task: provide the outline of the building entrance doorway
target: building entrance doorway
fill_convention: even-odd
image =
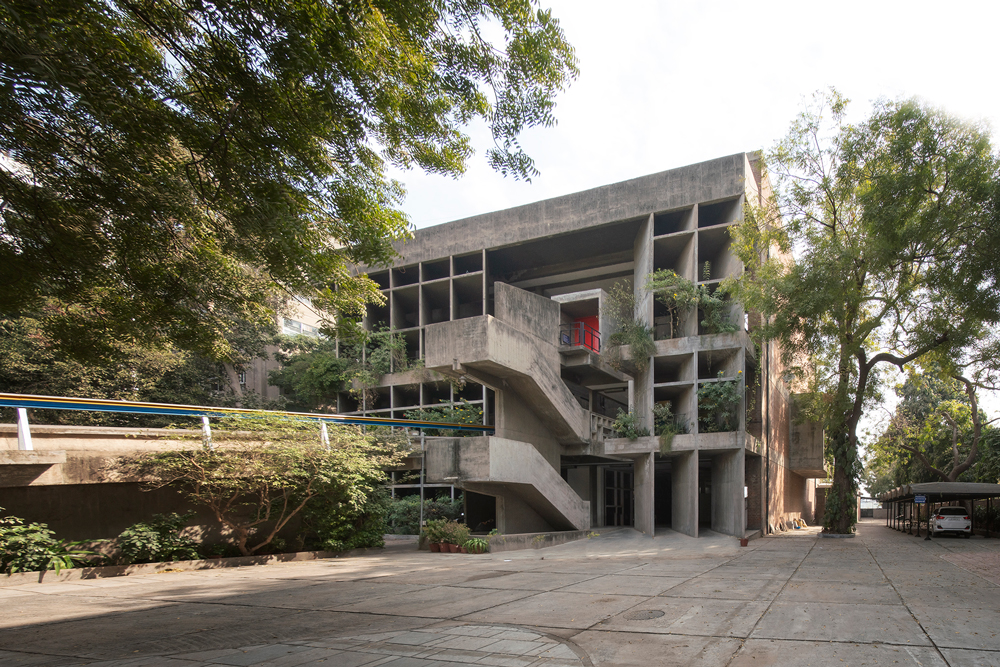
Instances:
[[[608,468],[604,470],[605,526],[632,526],[634,509],[633,484],[633,473],[631,469]]]
[[[654,524],[657,529],[663,528],[667,529],[672,527],[672,507],[671,462],[669,458],[658,459],[654,463]]]
[[[700,458],[698,464],[698,520],[699,526],[706,527],[710,527],[712,523],[712,460],[709,458]]]

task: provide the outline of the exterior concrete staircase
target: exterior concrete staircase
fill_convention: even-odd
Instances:
[[[424,355],[426,367],[456,379],[470,379],[496,391],[495,437],[449,439],[435,442],[428,449],[427,469],[429,480],[454,481],[462,488],[498,497],[498,523],[507,533],[552,530],[582,530],[590,528],[590,508],[562,478],[559,470],[562,447],[586,445],[591,441],[592,419],[562,380],[559,346],[560,303],[502,283],[495,283],[494,316],[487,315],[434,324],[425,328]]]
[[[449,481],[463,488],[504,498],[504,507],[498,512],[534,513],[553,530],[588,530],[590,526],[590,503],[581,499],[533,445],[494,436],[458,438],[431,441],[428,445],[427,456],[428,480],[433,483]],[[531,517],[519,516],[516,522],[507,523],[520,526],[515,532],[530,532],[547,529],[544,525],[531,525]]]
[[[562,380],[558,342],[559,328],[559,304],[551,300],[498,282],[495,286],[495,317],[487,315],[430,325],[425,330],[425,366],[451,377],[472,379],[498,391],[511,391],[537,415],[561,444],[590,443],[591,429],[589,412],[582,407]],[[497,434],[503,436],[505,416],[498,407]]]

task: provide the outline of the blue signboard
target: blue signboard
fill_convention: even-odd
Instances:
[[[927,500],[925,495],[915,495],[914,499],[914,503],[919,504],[926,504]]]

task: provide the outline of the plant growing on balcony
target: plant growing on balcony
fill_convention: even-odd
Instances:
[[[719,381],[700,383],[698,391],[698,424],[700,433],[707,433],[733,431],[737,429],[739,423],[738,408],[742,393],[742,371],[737,372],[738,378],[731,380],[721,380],[724,375],[720,370],[718,375]]]
[[[631,411],[627,412],[619,409],[615,420],[612,427],[618,436],[633,440],[650,435],[649,430],[639,424],[638,418],[635,413]]]
[[[687,432],[687,427],[682,421],[678,421],[677,416],[674,415],[669,403],[658,403],[653,406],[654,426],[654,433],[659,437],[660,449],[661,454],[668,454],[672,449],[673,436]]]
[[[636,317],[637,301],[630,282],[626,280],[615,284],[607,293],[608,297],[603,307],[605,317],[612,321],[616,330],[608,337],[602,353],[602,358],[611,366],[617,370],[629,373],[645,369],[656,350],[651,327]],[[627,357],[622,356],[623,347],[628,349]]]
[[[720,286],[713,292],[708,285],[702,284],[698,285],[670,270],[660,269],[648,276],[646,287],[667,310],[671,320],[673,338],[686,317],[700,309],[704,316],[701,324],[707,334],[728,333],[735,332],[739,328],[730,320],[729,313],[730,303],[723,298],[726,293],[725,288]],[[705,262],[702,273],[703,280],[708,281],[711,275],[711,262]]]

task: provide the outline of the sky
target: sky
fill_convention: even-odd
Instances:
[[[557,127],[533,129],[522,136],[522,143],[542,173],[529,184],[494,174],[484,160],[491,139],[481,124],[470,129],[478,154],[471,159],[467,173],[458,179],[425,175],[417,171],[393,172],[409,192],[403,208],[417,228],[558,196],[735,153],[772,147],[813,92],[834,86],[852,100],[849,119],[863,120],[875,99],[917,96],[968,119],[985,119],[1000,129],[1000,86],[995,85],[1000,2],[847,1],[831,2],[693,2],[540,0],[558,18],[579,59],[580,76],[556,102]]]
[[[768,149],[786,133],[790,123],[814,92],[833,86],[851,100],[847,120],[863,121],[877,99],[918,97],[953,114],[1000,128],[1000,87],[994,84],[1000,57],[997,47],[1000,3],[968,1],[949,4],[918,1],[759,2],[687,2],[564,0],[541,0],[559,20],[579,59],[580,77],[556,100],[557,127],[533,129],[522,135],[522,144],[542,174],[529,183],[506,178],[488,168],[483,154],[491,139],[481,124],[469,129],[478,152],[464,175],[456,179],[410,171],[393,173],[409,190],[403,209],[417,228],[525,204],[744,151]],[[861,427],[876,431],[889,409],[873,411]],[[993,415],[1000,413],[1000,400],[984,397],[984,405]]]

